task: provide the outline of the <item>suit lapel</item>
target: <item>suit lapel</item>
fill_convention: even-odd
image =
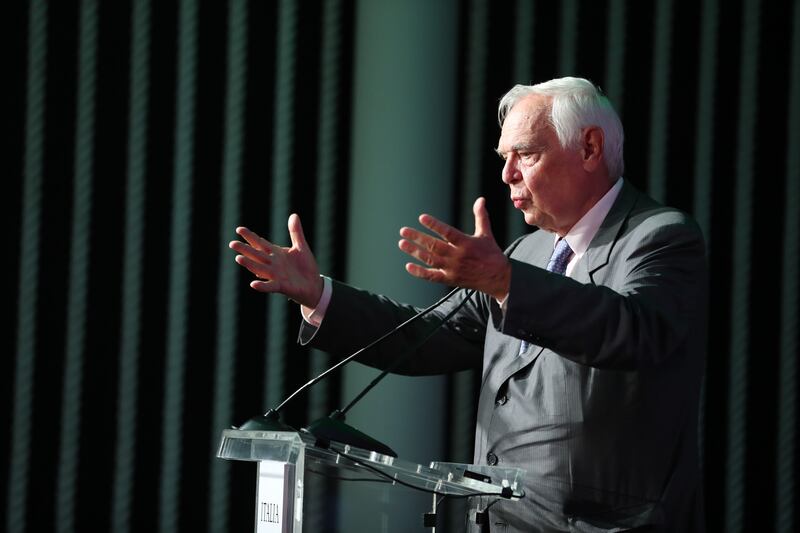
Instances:
[[[634,187],[625,182],[611,209],[601,225],[580,262],[576,266],[576,272],[572,275],[575,280],[585,283],[590,281],[597,284],[595,273],[600,269],[608,264],[611,253],[620,233],[621,228],[635,204],[639,194]]]
[[[553,233],[539,229],[534,235],[541,240],[534,243],[530,252],[526,254],[520,254],[518,259],[535,266],[546,269],[548,263],[553,252],[553,245],[555,241],[555,236]],[[506,359],[506,364],[500,372],[502,379],[501,383],[505,381],[509,377],[524,367],[531,363],[540,355],[543,350],[541,346],[533,344],[521,355],[519,352],[522,341],[517,339],[511,342],[513,354],[519,354]]]
[[[527,351],[510,360],[507,366],[502,370],[502,382],[504,382],[510,377],[517,372],[535,361],[544,350],[543,347],[536,345],[531,345]]]

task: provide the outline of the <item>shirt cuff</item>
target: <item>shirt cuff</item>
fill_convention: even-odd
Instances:
[[[319,301],[314,309],[305,306],[301,306],[301,314],[306,322],[315,327],[319,328],[324,318],[325,313],[330,302],[332,291],[332,284],[331,279],[325,276],[321,276],[323,279],[323,291]]]

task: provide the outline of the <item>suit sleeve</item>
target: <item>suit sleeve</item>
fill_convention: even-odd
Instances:
[[[466,291],[461,290],[439,308],[411,324],[359,356],[357,360],[367,365],[405,375],[425,375],[446,373],[479,366],[482,357],[483,343],[489,313],[487,297],[474,294],[465,303]],[[331,300],[324,320],[318,329],[303,323],[300,330],[299,341],[342,358],[355,352],[410,318],[420,310],[385,297],[334,281]],[[449,320],[442,325],[442,319],[463,301],[463,307]]]
[[[603,284],[582,283],[512,259],[512,281],[505,314],[495,305],[491,309],[493,324],[499,331],[550,349],[562,356],[579,363],[599,368],[627,370],[658,366],[687,353],[686,346],[698,346],[696,336],[703,335],[706,309],[707,275],[704,244],[700,231],[692,221],[676,212],[660,214],[633,230],[616,244],[611,262],[605,266],[611,272],[600,272],[598,277],[604,277]]]

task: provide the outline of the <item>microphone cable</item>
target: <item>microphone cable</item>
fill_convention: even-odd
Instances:
[[[308,382],[301,387],[284,400],[274,411],[279,411],[299,393],[321,380],[334,371],[343,366],[356,357],[366,351],[398,332],[405,327],[428,314],[440,306],[455,294],[460,288],[457,286],[436,302],[387,332],[380,337],[343,359]]]
[[[246,430],[266,430],[293,431],[295,430],[279,421],[279,413],[293,398],[346,364],[359,355],[399,332],[407,326],[425,316],[440,306],[462,288],[455,287],[440,299],[360,349],[346,357],[307,382],[296,390],[281,402],[277,407],[270,409],[262,415],[249,419],[237,429]]]
[[[418,342],[411,348],[402,353],[393,363],[386,368],[375,378],[346,406],[340,410],[341,414],[345,414],[362,398],[383,379],[423,345],[453,316],[457,313],[472,296],[476,291],[471,288],[461,303],[452,310],[444,317]],[[455,289],[445,297],[445,299],[450,297],[455,291]]]

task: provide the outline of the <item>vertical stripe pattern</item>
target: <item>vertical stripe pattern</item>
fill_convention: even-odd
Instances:
[[[731,351],[728,402],[728,447],[725,494],[725,532],[738,533],[744,529],[744,496],[748,387],[747,371],[750,348],[749,324],[751,319],[750,312],[752,233],[752,208],[754,151],[758,69],[759,22],[759,5],[757,0],[744,0],[742,6],[741,68],[739,82],[740,87],[736,149],[737,154],[734,199],[733,256],[733,269],[731,293]]]
[[[34,368],[36,356],[36,323],[39,292],[38,283],[41,233],[45,98],[47,31],[48,16],[46,3],[42,0],[33,0],[29,3],[27,76],[26,91],[21,221],[16,345],[10,436],[11,448],[7,486],[6,532],[21,533],[26,530],[26,516],[31,454],[34,386]]]
[[[798,329],[800,325],[798,318],[798,300],[800,296],[798,280],[800,273],[800,222],[800,153],[797,149],[800,144],[800,2],[795,2],[792,17],[792,34],[788,96],[788,132],[786,146],[787,157],[784,232],[782,252],[782,263],[779,382],[778,387],[778,414],[775,515],[775,531],[779,533],[789,533],[796,530],[796,464],[797,443],[796,434],[797,412],[797,358],[800,347],[798,340]]]
[[[717,0],[703,0],[701,11],[700,36],[700,55],[698,73],[697,111],[695,124],[696,138],[696,152],[694,164],[694,195],[693,214],[704,235],[708,257],[711,257],[711,220],[714,140],[714,93],[716,86],[716,61],[717,49],[716,40],[718,8]],[[698,425],[700,460],[701,466],[705,464],[705,411],[707,384],[707,363],[701,391],[701,400]]]
[[[274,104],[272,184],[270,214],[270,239],[277,243],[282,243],[288,240],[286,225],[289,214],[289,204],[291,199],[292,161],[293,156],[295,67],[297,10],[296,0],[278,0],[278,16],[275,100]],[[287,307],[284,298],[269,299],[267,336],[265,405],[274,406],[281,402],[284,394],[286,369],[285,360],[287,351],[286,346]]]
[[[128,128],[126,191],[122,285],[122,312],[117,401],[118,407],[111,518],[112,530],[119,533],[127,533],[131,528],[137,426],[138,370],[140,351],[144,250],[146,173],[148,122],[149,59],[150,21],[150,0],[134,0],[131,25],[132,31]]]
[[[182,472],[182,449],[186,338],[188,330],[188,297],[192,206],[195,108],[197,65],[197,0],[181,0],[179,4],[177,42],[178,49],[176,91],[175,141],[170,238],[169,274],[164,389],[164,400],[162,430],[162,447],[163,451],[159,493],[158,529],[162,533],[168,533],[177,530],[179,519],[180,487]]]
[[[482,119],[488,111],[485,109],[488,32],[488,5],[486,0],[471,0],[468,17],[469,25],[467,57],[463,119],[465,123],[463,142],[463,173],[461,201],[461,227],[468,228],[474,225],[474,217],[472,211],[473,203],[480,193],[480,184],[484,161],[482,155],[485,151],[484,138],[481,127]]]
[[[535,0],[517,0],[516,7],[514,42],[513,52],[514,56],[513,73],[514,83],[529,85],[534,83],[533,71],[535,52],[534,45],[536,32],[535,27]]]
[[[558,64],[560,76],[581,76],[576,71],[576,63],[578,39],[578,12],[579,8],[577,0],[564,0],[560,2],[561,10],[561,18],[559,36],[559,45],[558,52],[559,62]]]
[[[75,532],[80,439],[81,431],[81,402],[83,394],[83,376],[85,357],[85,341],[87,326],[88,272],[91,237],[92,184],[94,149],[95,96],[97,37],[97,6],[95,0],[82,0],[80,7],[78,58],[78,77],[74,172],[68,282],[67,321],[64,374],[61,408],[61,422],[59,456],[56,478],[56,530],[66,532]]]
[[[341,19],[342,1],[330,0],[323,5],[323,22],[320,52],[321,60],[319,103],[319,125],[317,141],[318,160],[313,249],[321,272],[333,273],[336,251],[336,212],[340,201],[336,187],[339,152],[345,149],[337,135],[340,117],[338,102],[340,97],[341,69],[342,23]],[[329,520],[326,510],[326,496],[333,488],[319,477],[316,483],[307,485],[304,519],[304,528],[310,531],[322,531]],[[329,414],[328,400],[330,387],[329,379],[323,379],[308,391],[308,401],[307,420],[312,421]],[[330,355],[312,348],[309,352],[309,379],[317,376],[332,365]]]
[[[242,165],[244,142],[243,134],[247,43],[247,0],[234,0],[229,4],[228,25],[227,80],[226,84],[221,206],[222,210],[220,230],[220,250],[224,250],[231,237],[231,231],[240,219],[239,201],[241,193]],[[210,450],[212,456],[216,451],[221,430],[230,424],[233,413],[232,405],[236,350],[238,289],[236,264],[221,252],[219,263],[219,275],[217,295],[217,322],[215,378]],[[213,533],[228,531],[230,465],[225,462],[216,461],[211,464],[208,508],[209,512],[209,531]]]
[[[475,197],[487,195],[501,246],[530,229],[507,202],[494,157],[497,100],[514,83],[537,83],[560,75],[596,76],[625,123],[626,180],[664,201],[693,213],[707,241],[712,310],[699,436],[709,530],[747,531],[756,526],[785,533],[797,529],[798,250],[800,214],[800,2],[702,0],[692,7],[672,0],[600,2],[516,0],[503,6],[486,0],[464,2],[326,1],[308,5],[297,0],[157,3],[151,0],[52,2],[33,0],[4,10],[3,33],[9,54],[4,113],[6,191],[2,225],[11,275],[0,280],[4,322],[0,420],[9,428],[0,443],[4,531],[81,530],[92,525],[122,533],[133,531],[240,531],[253,527],[250,468],[215,459],[220,430],[251,410],[275,406],[304,374],[316,375],[330,364],[332,355],[294,345],[297,307],[278,296],[251,293],[243,282],[251,278],[226,247],[236,225],[260,220],[258,232],[282,245],[289,241],[285,225],[291,209],[300,213],[322,272],[376,291],[410,281],[402,268],[360,268],[365,259],[391,262],[396,245],[346,224],[369,228],[402,201],[433,203],[460,228],[471,230]],[[439,459],[471,461],[477,374],[466,372],[447,377],[448,409],[429,409],[442,423],[420,421],[413,430],[449,447]],[[312,530],[328,530],[352,506],[338,481],[309,477],[305,523]],[[307,392],[307,409],[286,412],[287,421],[301,426],[339,406],[332,391],[346,390],[353,375],[334,375]],[[394,524],[391,509],[356,499],[355,506]],[[768,266],[760,264],[765,230],[779,242]],[[461,531],[464,519],[451,514],[442,530]],[[388,35],[407,17],[416,31]],[[384,412],[362,403],[364,420]],[[412,288],[401,289],[397,298],[415,301]],[[201,512],[187,512],[195,500],[207,507]],[[440,401],[443,387],[434,386],[431,398]],[[380,423],[357,426],[371,434]],[[410,87],[390,95],[384,88]],[[424,291],[440,289],[415,281]]]
[[[624,94],[625,36],[626,14],[624,0],[609,0],[606,40],[607,44],[605,80],[604,92],[608,97],[620,117],[623,117]]]
[[[648,192],[652,197],[661,202],[666,202],[667,141],[669,113],[671,28],[672,20],[672,0],[658,0],[656,4],[654,22],[654,34],[652,86],[651,98],[649,167],[647,172],[648,180]]]
[[[696,154],[694,164],[694,205],[693,214],[705,236],[707,251],[711,256],[711,222],[714,134],[714,95],[716,87],[716,77],[718,0],[703,0],[701,13],[700,54],[698,68],[698,81],[697,108],[695,129],[696,133]]]

